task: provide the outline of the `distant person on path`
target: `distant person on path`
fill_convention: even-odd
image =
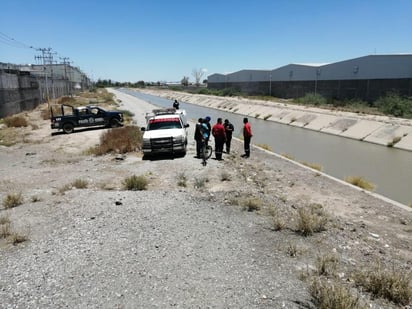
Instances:
[[[201,118],[199,118],[195,128],[194,138],[196,142],[196,158],[201,158],[201,149],[204,137],[203,138],[202,129],[202,125],[203,119]]]
[[[173,106],[177,111],[179,108],[179,103],[175,98],[173,105]]]
[[[222,123],[222,118],[217,118],[217,123],[213,126],[212,131],[212,135],[214,136],[215,144],[215,155],[216,159],[220,161],[223,160],[222,157],[223,150],[224,144],[226,140],[226,136],[225,129]]]
[[[243,121],[244,125],[243,130],[244,144],[244,148],[245,154],[242,155],[242,157],[247,158],[251,157],[250,156],[250,145],[251,139],[253,135],[252,132],[251,127],[248,121],[248,118],[244,118]]]
[[[232,123],[227,119],[224,120],[224,125],[226,136],[226,144],[225,142],[226,148],[226,153],[229,154],[230,152],[232,136],[233,130],[234,132],[234,127]]]

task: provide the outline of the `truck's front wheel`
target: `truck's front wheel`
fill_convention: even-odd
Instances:
[[[64,123],[63,127],[63,131],[67,134],[73,133],[74,129],[74,128],[73,124],[68,122],[69,123]]]
[[[118,119],[114,118],[113,117],[110,121],[110,127],[113,128],[120,127],[121,124],[120,123]]]

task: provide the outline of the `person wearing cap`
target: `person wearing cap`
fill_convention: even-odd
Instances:
[[[226,136],[226,143],[225,141],[226,149],[226,153],[229,154],[230,152],[232,136],[233,130],[234,132],[234,127],[232,123],[230,123],[228,119],[225,119],[224,122],[223,127],[224,125]]]
[[[173,106],[177,111],[179,108],[179,103],[175,98],[173,105]]]
[[[244,144],[244,148],[245,154],[242,155],[242,157],[247,158],[251,157],[250,156],[250,145],[251,139],[253,135],[252,132],[251,127],[248,121],[248,118],[244,118],[243,121],[244,125],[243,130]]]

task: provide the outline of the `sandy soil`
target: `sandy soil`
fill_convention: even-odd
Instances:
[[[356,270],[369,269],[376,264],[404,273],[410,273],[412,266],[412,214],[410,210],[384,200],[287,159],[254,147],[250,159],[242,159],[242,141],[234,141],[232,153],[224,156],[224,161],[210,160],[205,168],[194,156],[193,123],[190,128],[188,154],[182,158],[164,158],[157,160],[143,160],[140,151],[122,156],[114,154],[97,157],[87,154],[86,150],[99,142],[100,135],[106,130],[82,130],[73,134],[51,134],[49,122],[40,118],[41,107],[25,115],[35,127],[21,129],[21,140],[13,146],[0,148],[0,197],[3,201],[8,194],[22,193],[24,204],[11,209],[0,209],[0,216],[9,218],[13,230],[28,236],[28,241],[15,245],[0,239],[1,266],[0,271],[0,298],[5,300],[0,307],[51,307],[55,306],[124,307],[156,307],[175,306],[183,308],[203,307],[228,308],[310,308],[311,301],[304,284],[298,279],[301,273],[315,268],[318,256],[337,255],[339,262],[335,277],[328,279],[351,286],[351,276]],[[172,248],[189,245],[194,264],[182,274],[182,267],[171,267],[169,275],[174,281],[152,281],[158,271],[168,272],[152,259],[162,253],[146,252],[157,241],[162,248],[164,239],[169,239],[164,254]],[[329,219],[324,231],[305,237],[297,231],[298,210],[315,204],[325,210]],[[124,191],[121,181],[133,174],[146,176],[149,180],[148,193]],[[152,108],[148,103],[114,91],[120,101],[132,103],[137,125],[144,123],[144,113]],[[367,293],[361,291],[361,298],[373,308],[399,308],[399,306],[380,299],[372,301]],[[143,241],[142,235],[152,235],[158,224],[169,227],[163,231],[160,240]],[[216,249],[213,239],[206,241],[201,249],[199,231],[204,235],[215,235],[221,246]],[[211,275],[194,273],[200,262],[210,267]],[[116,247],[116,242],[130,241],[142,238],[141,245]],[[76,179],[88,180],[88,189],[75,189],[72,185]],[[145,209],[143,214],[133,218],[136,209],[128,205],[140,205]],[[174,237],[170,222],[183,228]],[[85,282],[95,287],[90,294],[81,296],[81,289],[91,289]],[[248,202],[259,206],[257,211],[246,211]],[[85,224],[91,220],[100,226],[97,230]],[[98,260],[84,260],[85,251],[89,256],[98,256]],[[231,274],[223,278],[223,269],[232,269]],[[169,256],[168,265],[181,256]],[[99,247],[95,239],[111,245]],[[136,290],[142,290],[144,297],[137,297]],[[234,242],[239,250],[228,250]],[[184,178],[186,186],[179,185],[178,180]],[[82,272],[81,268],[90,266],[90,271]],[[129,260],[133,252],[139,259]],[[105,271],[113,282],[109,285]],[[139,269],[139,276],[130,274]],[[188,283],[184,280],[189,277],[194,279]],[[142,266],[143,261],[153,261]],[[146,226],[145,220],[152,222]],[[207,284],[211,279],[215,284]]]

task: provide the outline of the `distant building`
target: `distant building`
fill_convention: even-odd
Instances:
[[[243,70],[229,74],[213,74],[208,77],[208,88],[215,89],[234,88],[242,92],[253,95],[268,95],[283,98],[294,98],[301,97],[308,93],[318,93],[325,97],[337,99],[361,99],[367,101],[373,101],[389,92],[394,91],[401,95],[412,96],[412,54],[398,54],[396,55],[371,55],[339,62],[327,64],[291,64],[272,70]]]
[[[0,118],[20,112],[24,110],[29,110],[34,108],[41,103],[56,98],[67,95],[71,95],[90,88],[91,83],[88,77],[78,68],[73,67],[66,64],[25,65],[18,65],[6,63],[0,63]]]

